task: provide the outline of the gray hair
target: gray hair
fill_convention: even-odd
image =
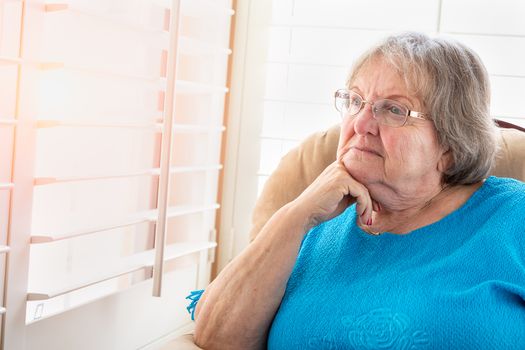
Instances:
[[[487,177],[494,163],[498,147],[497,137],[498,131],[490,116],[490,85],[487,71],[477,54],[463,44],[443,38],[431,38],[423,34],[410,32],[392,36],[363,54],[356,62],[347,81],[347,87],[352,84],[360,70],[375,59],[379,59],[393,67],[403,78],[410,92],[416,96],[423,105],[424,111],[433,122],[436,128],[440,145],[451,152],[453,162],[443,174],[443,183],[450,185],[472,184],[480,181]]]

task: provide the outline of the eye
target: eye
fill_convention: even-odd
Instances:
[[[394,105],[392,106],[388,109],[391,113],[393,113],[397,115],[402,115],[404,116],[405,114],[401,108],[397,106]]]
[[[391,115],[400,116],[404,117],[407,113],[407,109],[403,106],[399,104],[394,102],[394,101],[385,100],[380,103],[379,104],[378,108],[385,109],[383,110],[388,111]]]
[[[349,103],[351,106],[356,107],[360,107],[362,102],[361,98],[358,96],[357,96],[353,95],[355,96],[350,96]]]

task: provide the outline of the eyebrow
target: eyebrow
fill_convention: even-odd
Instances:
[[[388,95],[384,97],[379,98],[382,99],[402,99],[408,102],[410,108],[413,108],[414,104],[414,102],[410,100],[407,96],[398,94],[391,94],[393,95]],[[350,87],[349,86],[349,90],[357,90],[360,95],[362,95],[363,94],[361,90],[356,86],[355,85]]]
[[[393,94],[395,95],[389,95],[386,97],[383,98],[390,99],[402,99],[409,103],[409,104],[413,106],[414,104],[407,96],[403,95]]]

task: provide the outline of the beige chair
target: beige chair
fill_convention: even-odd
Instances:
[[[335,161],[336,152],[339,136],[339,126],[337,125],[326,131],[313,134],[282,158],[280,164],[268,179],[254,209],[252,219],[252,227],[250,235],[252,241],[275,211],[294,199],[331,163]],[[498,121],[500,128],[500,150],[495,167],[491,174],[502,177],[510,177],[525,181],[525,129],[509,123]]]
[[[339,135],[340,126],[335,126],[326,131],[316,133],[310,136],[297,147],[284,156],[277,168],[268,179],[253,211],[250,239],[253,240],[274,212],[297,197],[335,158]],[[510,177],[525,181],[525,129],[509,123],[498,121],[500,129],[500,150],[495,168],[491,174],[502,177]],[[200,348],[193,344],[192,334],[187,334],[166,345],[162,350],[194,350]]]

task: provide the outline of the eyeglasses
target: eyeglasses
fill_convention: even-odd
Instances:
[[[370,104],[372,107],[372,113],[374,118],[380,124],[392,127],[401,127],[405,125],[409,117],[420,119],[427,120],[426,116],[423,113],[409,110],[406,106],[396,101],[387,99],[383,99],[372,102],[366,101],[358,94],[352,91],[344,89],[340,89],[335,92],[335,108],[340,112],[342,117],[349,116],[355,116],[361,111],[366,104]]]

